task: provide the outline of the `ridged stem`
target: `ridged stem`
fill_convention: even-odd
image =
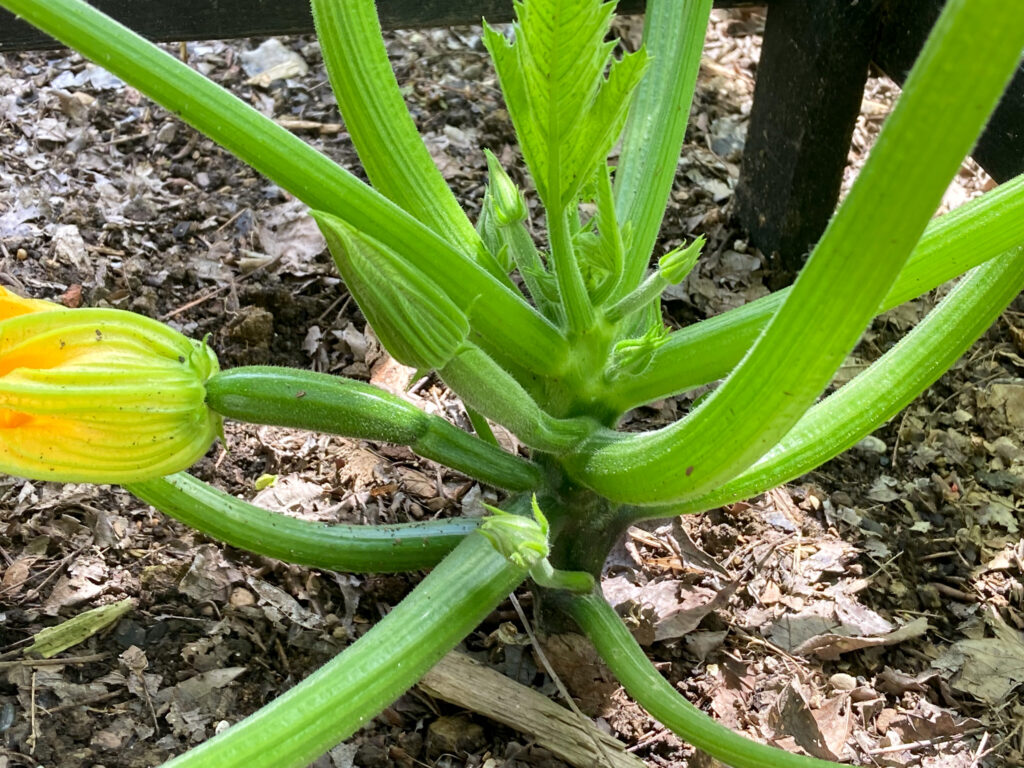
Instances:
[[[420,455],[439,462],[492,485],[511,490],[529,490],[539,486],[541,474],[537,466],[459,429],[443,419],[426,413],[396,396],[371,385],[337,376],[281,367],[254,366],[236,368],[216,374],[207,383],[207,404],[221,415],[251,423],[292,427],[405,445]]]
[[[312,0],[312,12],[329,79],[347,128],[372,186],[450,242],[460,246],[494,276],[504,282],[507,278],[484,247],[479,236],[433,161],[410,115],[390,63],[373,0],[349,0],[340,3],[329,0]]]
[[[614,186],[618,224],[630,227],[631,241],[625,256],[623,272],[610,300],[621,298],[639,285],[647,269],[675,177],[695,87],[712,0],[649,0],[646,9],[643,39],[651,62],[633,97],[625,127]]]
[[[716,722],[691,704],[656,670],[620,618],[600,595],[592,594],[562,598],[568,611],[594,645],[598,653],[628,693],[655,718],[687,742],[733,768],[837,768],[839,764],[814,758],[797,755],[747,739]]]
[[[474,345],[465,344],[439,372],[446,384],[460,395],[464,402],[487,418],[506,427],[525,444],[538,450],[555,453],[564,453],[594,431],[597,423],[585,418],[560,419],[553,416],[539,406],[530,394],[503,368],[487,354]]]
[[[713,491],[681,504],[632,508],[632,519],[655,518],[702,511],[747,498],[806,473],[845,450],[898,413],[945,372],[995,320],[1024,287],[1024,246],[982,265],[969,274],[900,342],[841,389],[813,407],[769,453],[740,475]]]
[[[560,305],[552,302],[544,289],[545,283],[551,284],[551,278],[542,262],[525,222],[515,222],[505,226],[497,225],[497,232],[518,270],[529,293],[537,307],[553,322],[560,323],[564,318]]]
[[[507,560],[478,532],[468,537],[380,622],[322,668],[260,710],[191,751],[167,763],[167,768],[301,768],[353,733],[402,694],[482,620],[525,578],[526,569]]]
[[[954,210],[931,221],[896,281],[875,313],[881,313],[930,290],[1024,241],[1024,175],[1020,175]],[[667,343],[655,352],[651,365],[642,376],[624,377],[613,384],[608,396],[614,403],[618,412],[623,413],[639,405],[686,391],[726,376],[754,343],[791,291],[790,287],[671,334]]]
[[[433,567],[479,526],[479,520],[457,519],[390,525],[335,525],[313,522],[271,512],[229,495],[185,473],[179,473],[155,480],[125,484],[125,488],[142,500],[173,518],[223,543],[252,552],[303,566],[349,572],[403,572]]]
[[[570,233],[567,209],[548,210],[548,227],[551,255],[549,263],[553,272],[566,322],[566,329],[570,338],[583,333],[590,329],[594,322],[594,309],[584,283],[576,257]]]
[[[907,81],[902,95],[845,202],[830,223],[787,298],[754,346],[721,387],[684,419],[664,429],[638,436],[600,432],[566,466],[573,478],[615,501],[640,504],[686,500],[707,492],[745,470],[782,438],[820,395],[884,299],[939,202],[946,186],[980,131],[1019,62],[1024,36],[1018,9],[998,0],[949,0]]]

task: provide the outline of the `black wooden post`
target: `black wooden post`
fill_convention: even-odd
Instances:
[[[885,23],[880,35],[874,61],[887,75],[902,86],[946,0],[890,0]],[[972,153],[973,158],[997,181],[1004,181],[1024,171],[1024,64],[1018,70]],[[1024,7],[1022,7],[1020,23],[1024,23]]]
[[[772,254],[782,282],[799,269],[804,254],[814,245],[832,213],[839,192],[855,120],[858,115],[879,22],[878,0],[816,0],[810,3],[799,0],[781,0],[769,9],[739,183],[736,193],[736,215],[763,252]]]
[[[207,0],[203,2],[192,0],[88,0],[91,4],[151,40],[163,42],[186,40],[221,39],[309,33],[313,31],[313,23],[308,0]],[[387,28],[437,26],[479,22],[482,17],[504,21],[511,16],[512,0],[473,0],[469,2],[454,2],[450,0],[379,0],[378,5],[383,25]],[[0,8],[0,51],[53,48],[58,45],[49,37]]]
[[[1015,75],[986,128],[972,154],[973,158],[999,183],[1024,172],[1024,65]]]

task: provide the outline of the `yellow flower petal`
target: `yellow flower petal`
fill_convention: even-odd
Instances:
[[[0,286],[0,321],[23,314],[61,309],[60,305],[47,301],[20,297],[14,293]]]
[[[0,471],[36,479],[82,482],[123,483],[150,479],[185,469],[203,455],[221,431],[221,419],[205,406],[205,381],[219,368],[215,357],[205,344],[197,344],[159,322],[131,313],[110,309],[68,309],[45,302],[32,302],[3,290],[0,299],[0,339]]]

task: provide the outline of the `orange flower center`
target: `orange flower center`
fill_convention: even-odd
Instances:
[[[0,408],[0,429],[16,428],[26,425],[31,419],[31,415],[6,408]]]

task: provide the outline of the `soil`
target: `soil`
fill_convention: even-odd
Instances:
[[[1024,492],[1024,305],[1017,303],[961,361],[901,415],[851,451],[794,484],[732,507],[634,528],[609,559],[604,588],[660,668],[692,702],[734,729],[792,750],[873,766],[1018,766],[1024,763],[1024,552],[1019,501]],[[119,488],[46,484],[3,476],[0,494],[0,766],[137,768],[159,764],[249,714],[338,653],[411,589],[418,577],[336,574],[305,569],[224,547],[172,521]],[[403,391],[410,373],[385,355],[337,276],[315,227],[297,202],[107,73],[64,51],[0,56],[0,282],[21,293],[77,306],[113,306],[157,317],[196,339],[208,334],[223,367],[272,362],[339,373]],[[226,446],[217,445],[193,470],[199,477],[266,507],[316,520],[369,523],[471,513],[494,492],[398,447],[229,423]],[[666,316],[680,326],[766,294],[767,260],[729,219],[764,19],[755,11],[715,11],[690,128],[660,248],[706,233],[707,256],[683,286],[666,294]],[[514,138],[476,28],[393,33],[388,43],[412,111],[444,175],[475,218],[484,185],[483,146],[514,160]],[[527,735],[413,689],[349,741],[314,763],[323,767],[564,766]],[[194,43],[173,51],[352,170],[359,165],[330,94],[316,41],[294,37],[279,41],[290,71],[274,80],[254,73],[267,58],[260,41]],[[649,766],[707,766],[708,761],[654,722],[601,674],[575,674],[589,662],[584,646],[562,638],[547,646],[584,710]],[[547,694],[556,689],[531,652],[511,604],[504,605],[467,639],[462,650]],[[21,652],[36,633],[95,607],[127,599],[133,608],[114,625],[45,663]],[[876,319],[835,385],[883,352],[935,303],[929,295]],[[872,79],[850,155],[852,179],[895,95],[895,85]],[[464,424],[462,407],[435,379],[426,378],[406,394],[425,409]],[[683,415],[698,392],[637,410],[630,428],[655,426]],[[981,170],[968,162],[946,197],[949,208],[992,186]],[[619,31],[635,42],[640,22],[625,18]]]

